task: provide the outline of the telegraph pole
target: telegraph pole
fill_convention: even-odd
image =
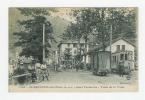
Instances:
[[[110,31],[110,69],[112,65],[111,64],[111,55],[112,49],[111,51],[112,39],[112,26],[111,24]]]
[[[111,24],[110,33],[110,53],[112,50],[111,51],[112,40],[112,26]]]
[[[92,56],[93,60],[93,66],[92,66],[94,69],[94,61],[95,49],[95,39],[94,38],[95,34],[93,34],[93,52]]]
[[[45,60],[45,24],[43,24],[43,63]]]

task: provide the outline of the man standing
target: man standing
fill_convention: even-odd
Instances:
[[[124,69],[124,67],[123,62],[119,62],[119,76],[122,77],[123,77]]]
[[[41,64],[40,63],[36,63],[35,66],[37,79],[37,82],[41,82],[42,81],[41,68]]]
[[[41,64],[41,68],[43,71],[43,80],[46,78],[48,82],[48,79],[49,73],[45,63],[44,61],[42,65]]]

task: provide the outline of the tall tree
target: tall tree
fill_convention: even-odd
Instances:
[[[81,47],[81,40],[82,36],[81,31],[83,27],[82,27],[80,23],[71,23],[67,28],[65,31],[65,32],[62,36],[63,39],[66,40],[73,40],[78,42],[77,49],[77,53],[76,58],[78,59],[75,59],[79,62],[77,63],[80,64],[82,59],[81,54],[81,50],[82,52]]]
[[[78,10],[74,10],[72,15],[75,17],[76,17],[76,23],[80,25],[82,27],[80,29],[81,33],[82,34],[80,34],[83,39],[85,40],[85,44],[84,57],[84,67],[86,70],[86,59],[87,47],[88,37],[91,33],[92,34],[93,31],[92,31],[95,25],[96,27],[98,19],[95,18],[100,17],[98,8],[96,11],[96,13],[94,13],[95,11],[91,8],[85,8],[87,9]]]
[[[70,64],[70,61],[72,56],[72,53],[71,53],[72,48],[67,48],[65,49],[64,55],[66,62],[67,65]],[[68,66],[67,67],[68,67]]]
[[[105,48],[105,42],[108,41],[109,41],[110,29],[111,25],[113,29],[112,33],[113,39],[117,38],[122,37],[130,39],[130,38],[134,40],[136,39],[137,16],[136,12],[136,8],[85,8],[80,10],[75,10],[73,16],[74,14],[74,18],[77,14],[76,21],[79,22],[80,22],[83,27],[82,30],[82,36],[84,37],[88,35],[93,33],[93,31],[97,33],[97,41],[98,43],[103,45],[103,48]],[[79,14],[79,19],[78,17]]]
[[[55,40],[52,35],[53,31],[53,28],[50,22],[48,20],[47,22],[46,16],[50,15],[50,11],[55,11],[54,9],[50,9],[36,8],[19,8],[17,9],[21,11],[21,14],[25,14],[23,15],[28,16],[31,18],[28,20],[24,20],[22,21],[18,20],[19,25],[21,25],[25,29],[20,32],[13,33],[15,34],[13,35],[17,35],[19,38],[17,42],[14,44],[17,46],[21,46],[22,48],[22,53],[21,51],[20,56],[24,56],[28,57],[32,56],[34,59],[38,59],[40,63],[42,63],[43,53],[43,48],[44,47],[46,51],[46,55],[44,56],[48,56],[49,52],[49,50],[48,48],[52,47],[51,46],[49,42],[50,38],[52,41],[56,41]],[[43,24],[45,24],[45,37],[46,43],[43,47],[43,28]]]
[[[137,27],[136,24],[137,26],[137,21],[136,10],[134,9],[129,10],[128,8],[122,8],[118,9],[112,8],[110,8],[108,9],[109,13],[109,17],[106,21],[108,25],[112,24],[113,30],[113,40],[114,38],[123,37],[128,39],[133,38],[131,39],[136,39],[136,35],[137,37],[136,32]]]
[[[128,37],[132,37],[132,39],[135,39],[136,35],[136,14],[134,10],[133,9],[123,8],[83,8],[81,9],[73,10],[73,16],[76,20],[76,24],[79,24],[81,28],[80,27],[79,32],[75,32],[77,33],[81,33],[77,35],[81,37],[83,37],[85,40],[85,44],[87,44],[87,39],[88,35],[89,35],[95,32],[97,35],[96,39],[98,44],[102,44],[103,45],[103,49],[105,52],[105,42],[109,41],[110,30],[110,26],[114,27],[113,28],[112,34],[113,38],[123,37],[128,38]],[[86,60],[86,55],[85,57],[85,62]],[[76,35],[78,34],[74,34]],[[86,45],[85,46],[86,48]],[[86,50],[85,51],[86,53]]]

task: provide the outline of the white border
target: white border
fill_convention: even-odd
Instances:
[[[98,100],[96,99],[105,100],[145,100],[145,62],[145,34],[144,29],[145,23],[145,15],[144,0],[50,0],[22,0],[1,0],[0,5],[0,100],[42,100],[40,99],[47,100]],[[139,7],[139,92],[135,93],[126,93],[128,92],[122,93],[8,93],[8,67],[8,8],[10,7]]]

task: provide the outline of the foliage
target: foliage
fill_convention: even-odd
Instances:
[[[80,29],[82,28],[80,24],[72,23],[66,28],[66,29],[64,33],[63,33],[61,37],[62,37],[63,40],[71,40],[80,41],[81,35],[81,30]]]
[[[103,51],[105,51],[105,42],[108,42],[110,39],[110,34],[112,34],[112,37],[113,39],[123,37],[130,39],[136,40],[136,28],[137,20],[136,22],[137,16],[136,18],[136,13],[135,9],[121,8],[83,8],[81,9],[73,10],[71,15],[76,19],[76,22],[70,25],[66,30],[63,36],[68,38],[71,39],[78,38],[76,39],[80,41],[81,38],[85,39],[85,47],[87,46],[88,36],[91,35],[97,35],[96,38],[96,43],[98,44],[102,44],[103,46]],[[86,48],[84,54],[85,60],[85,62],[84,65],[86,69]],[[112,25],[112,30],[111,28]]]
[[[37,16],[40,15],[38,16],[50,15],[50,12],[58,12],[56,9],[52,8],[19,8],[17,9],[21,11],[21,14],[24,14],[26,16],[34,16],[32,17]]]
[[[110,8],[109,10],[108,8],[108,13],[109,17],[106,21],[106,22],[108,26],[111,25],[112,25],[112,31],[113,39],[120,37],[129,38],[137,39],[136,38],[136,30],[137,20],[136,11],[135,9],[131,10],[129,10],[126,8],[114,9],[116,8]]]
[[[20,75],[25,73],[25,69],[23,68],[17,67],[19,68],[15,69],[13,75],[15,76],[16,75]]]
[[[18,32],[16,32],[13,34],[19,36],[19,38],[18,42],[15,43],[16,46],[22,46],[22,53],[21,51],[20,56],[32,57],[31,56],[35,58],[33,59],[38,59],[40,63],[42,63],[43,47],[45,48],[46,52],[46,56],[48,56],[49,52],[48,48],[52,47],[51,46],[49,42],[49,40],[55,41],[54,37],[52,36],[53,30],[53,28],[50,22],[48,21],[47,20],[45,16],[43,15],[47,15],[51,14],[45,9],[41,8],[35,8],[37,9],[31,8],[33,9],[25,8],[18,8],[21,12],[21,14],[25,14],[23,15],[27,16],[31,15],[32,17],[32,18],[28,20],[24,20],[22,21],[18,20],[19,25],[24,27],[24,31]],[[43,24],[45,24],[45,36],[46,42],[44,46],[43,45],[42,40],[43,42]]]
[[[121,8],[82,8],[84,9],[74,10],[72,12],[72,16],[75,17],[76,21],[77,22],[73,25],[76,25],[75,34],[75,36],[77,35],[82,37],[85,39],[87,39],[87,36],[94,34],[98,35],[96,37],[96,41],[99,45],[100,44],[102,43],[105,48],[105,42],[109,41],[110,33],[110,28],[112,25],[112,35],[113,39],[117,38],[122,37],[130,39],[131,38],[135,40],[136,36],[136,28],[137,20],[136,22],[137,17],[136,15],[136,11],[135,9]],[[66,34],[70,34],[64,36],[69,36],[70,39],[71,35],[73,39],[74,35],[73,35],[69,33],[74,33],[73,30],[74,30],[74,26],[72,25],[68,28],[70,32],[66,31],[65,35]],[[79,30],[77,30],[79,25]]]
[[[67,60],[67,61],[71,59],[72,54],[71,53],[71,48],[66,48],[65,51],[64,56],[65,54],[65,60]]]

